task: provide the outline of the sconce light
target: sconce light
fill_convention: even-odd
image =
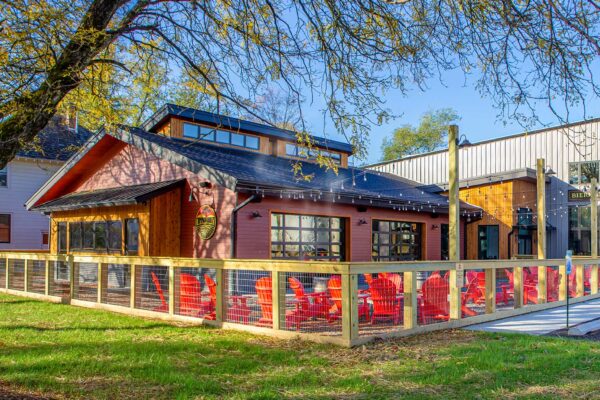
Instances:
[[[359,218],[358,225],[363,225],[367,224],[367,222],[364,218],[361,218],[360,220]]]
[[[546,177],[547,176],[556,175],[556,172],[550,167],[548,167],[545,172]]]
[[[460,147],[467,147],[472,146],[472,143],[467,139],[466,135],[462,134],[458,140],[459,144],[457,145]]]
[[[252,218],[262,218],[262,216],[259,211],[253,211],[251,215]]]
[[[439,229],[439,225],[437,224],[432,224],[431,229],[434,230]]]

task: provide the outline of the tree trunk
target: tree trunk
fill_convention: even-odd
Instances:
[[[55,113],[60,102],[70,91],[78,86],[81,81],[81,76],[90,63],[114,38],[105,31],[118,8],[123,4],[123,0],[94,0],[83,18],[77,30],[61,54],[56,63],[49,71],[45,80],[37,90],[17,98],[10,104],[6,113],[7,117],[0,122],[0,168],[4,167],[17,153],[25,143],[31,142],[34,138],[47,124]]]

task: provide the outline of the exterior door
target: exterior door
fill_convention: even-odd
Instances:
[[[499,258],[499,225],[480,225],[478,228],[478,259],[484,260],[495,259]]]

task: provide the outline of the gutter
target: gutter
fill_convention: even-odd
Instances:
[[[231,231],[231,241],[230,256],[232,259],[236,258],[236,242],[237,220],[237,212],[251,202],[256,199],[257,196],[253,194],[250,197],[239,204],[232,210]]]

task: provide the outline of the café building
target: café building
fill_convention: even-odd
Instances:
[[[448,256],[448,198],[434,189],[392,174],[352,167],[348,162],[353,150],[350,144],[313,136],[310,148],[299,144],[293,132],[257,123],[168,104],[139,127],[121,126],[99,131],[36,192],[27,203],[28,209],[48,214],[51,219],[50,253],[226,258],[351,261],[439,260]],[[461,206],[461,232],[465,231],[467,220],[476,222],[481,216],[479,208],[464,202]],[[315,162],[317,157],[331,159],[330,169]],[[301,173],[296,169],[300,161]]]

